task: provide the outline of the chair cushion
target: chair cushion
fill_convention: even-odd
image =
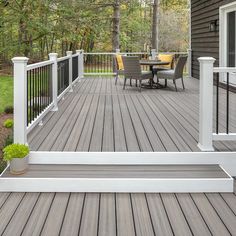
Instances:
[[[153,76],[152,72],[148,72],[144,71],[146,72],[142,72],[142,78],[140,78],[144,80],[145,79],[152,79],[153,77]]]
[[[167,79],[173,79],[174,77],[174,75],[175,71],[173,70],[164,70],[160,71],[157,71],[157,78],[159,78],[162,79],[160,78]]]
[[[174,68],[173,67],[172,63],[173,65],[174,55],[172,54],[159,54],[158,57],[158,59],[165,62],[169,62],[169,64],[167,65],[161,65],[160,68],[170,69]]]
[[[122,55],[121,54],[117,54],[116,57],[117,62],[118,66],[118,70],[124,70],[123,60],[122,59]]]

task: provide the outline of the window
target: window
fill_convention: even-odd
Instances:
[[[236,67],[236,2],[233,3],[220,8],[220,66],[225,67]],[[235,86],[236,86],[236,73],[230,73],[230,75],[229,79],[231,84]],[[222,76],[222,79],[221,77],[222,82],[226,81],[226,76]]]

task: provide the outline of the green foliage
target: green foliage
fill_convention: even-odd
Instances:
[[[12,57],[24,55],[30,58],[32,62],[48,58],[48,53],[57,51],[60,55],[64,55],[67,50],[83,49],[88,52],[93,51],[112,51],[112,32],[113,10],[115,0],[108,1],[100,0],[44,0],[40,1],[26,0],[19,0],[17,1],[7,1],[8,4],[0,4],[0,59],[9,62]],[[147,50],[151,44],[151,30],[153,1],[147,0],[120,0],[121,17],[120,24],[120,44],[122,51],[142,51]],[[160,50],[177,51],[181,48],[186,49],[188,38],[188,10],[189,5],[187,0],[161,0],[160,28],[160,32],[164,34],[160,39]],[[170,47],[165,42],[168,35],[168,42],[171,42]]]
[[[29,153],[29,147],[27,145],[19,144],[12,144],[8,146],[3,149],[3,159],[6,161],[10,161],[14,158],[22,158],[26,157]]]
[[[4,172],[3,171],[7,166],[7,162],[1,159],[0,160],[0,173]]]
[[[4,147],[8,146],[9,145],[13,144],[13,135],[12,134],[8,135],[8,136],[5,141]]]
[[[13,114],[14,110],[13,106],[6,106],[4,110],[5,113],[8,114]]]
[[[0,76],[0,113],[2,113],[3,112],[5,107],[8,106],[12,106],[13,104],[13,81],[12,77],[6,76]]]
[[[4,127],[9,128],[13,128],[14,122],[12,119],[7,119],[6,121],[5,119],[4,126]]]

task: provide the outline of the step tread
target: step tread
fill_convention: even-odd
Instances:
[[[171,179],[169,178],[190,179],[203,179],[207,178],[212,179],[225,178],[230,179],[230,177],[223,171],[219,165],[30,165],[28,170],[25,174],[17,176],[18,178],[123,178],[138,178],[142,179],[147,178],[156,179],[156,178],[160,179],[164,178]],[[11,178],[16,177],[15,175],[11,175],[8,168],[2,176],[2,178]]]

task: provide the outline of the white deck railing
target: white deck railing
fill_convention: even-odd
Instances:
[[[25,57],[16,57],[12,59],[14,66],[14,143],[27,143],[27,135],[36,125],[40,123],[46,114],[51,111],[58,111],[58,101],[68,92],[73,92],[73,86],[77,81],[83,77],[83,50],[77,50],[73,56],[71,51],[68,51],[66,57],[57,58],[57,53],[53,53],[49,54],[49,60],[33,64],[27,65],[29,59]],[[61,65],[61,71],[57,64],[65,62],[66,66]],[[63,85],[60,91],[58,87],[59,83]],[[76,64],[73,61],[75,57],[79,58],[75,60]],[[42,95],[42,93],[46,93],[46,95]],[[38,111],[35,111],[36,107]]]
[[[198,59],[200,63],[200,98],[199,121],[199,140],[198,147],[203,151],[214,151],[213,142],[214,140],[223,141],[229,140],[236,141],[236,133],[230,133],[229,126],[229,94],[230,96],[229,89],[229,81],[227,81],[226,86],[226,97],[227,95],[226,104],[227,109],[226,112],[226,132],[221,134],[218,130],[219,120],[218,113],[219,106],[218,108],[219,96],[219,74],[217,77],[217,93],[216,104],[217,108],[216,115],[216,133],[213,132],[213,124],[214,116],[213,118],[214,105],[213,101],[214,96],[213,92],[214,82],[214,73],[220,74],[225,73],[223,74],[236,73],[236,68],[222,67],[214,67],[215,59],[211,57],[202,57]]]
[[[114,60],[115,55],[118,53],[122,55],[138,56],[141,59],[146,59],[150,57],[153,59],[155,59],[158,53],[154,50],[151,51],[151,55],[147,52],[120,52],[120,50],[115,51],[117,52],[109,52],[105,53],[101,52],[96,52],[84,53],[84,64],[85,70],[84,68],[85,75],[114,75],[115,73]],[[188,57],[188,62],[185,68],[185,72],[187,73],[190,78],[192,74],[191,69],[191,49],[190,49],[186,51],[188,52],[161,52],[161,54],[172,54],[176,57],[174,58],[177,59],[179,55],[187,55]],[[149,70],[149,66],[143,66],[142,70]]]

